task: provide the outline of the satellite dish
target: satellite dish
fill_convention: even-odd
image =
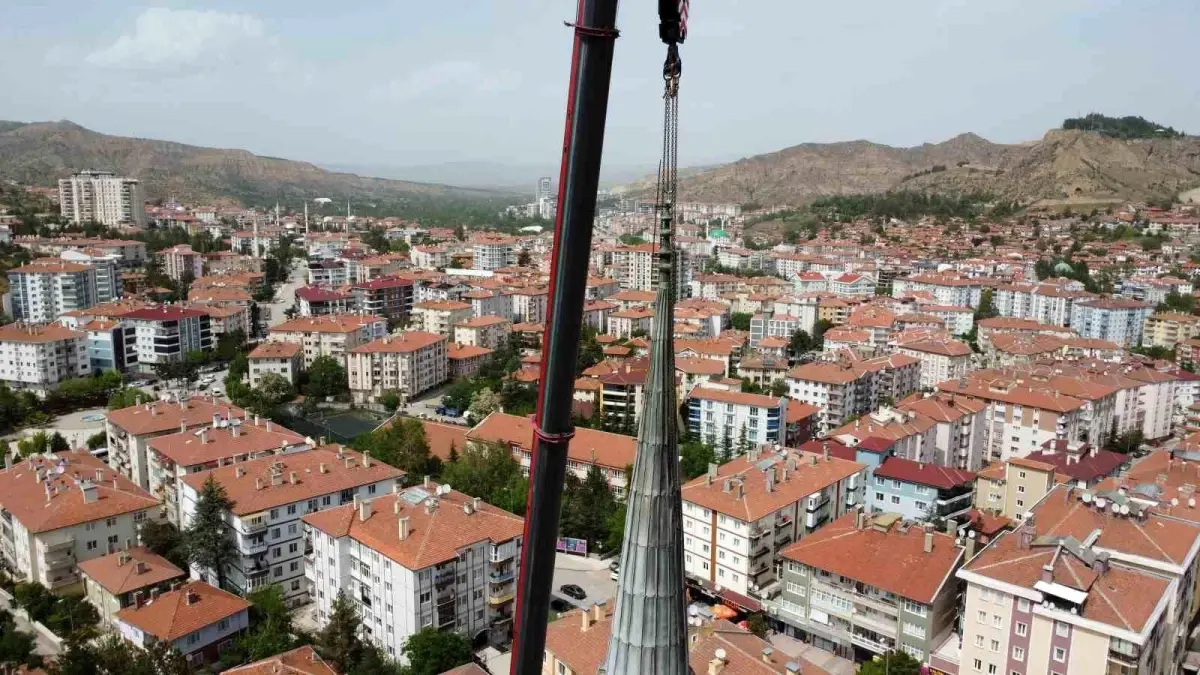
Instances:
[[[691,604],[688,608],[688,612],[689,616],[696,616],[700,613],[697,607]]]
[[[967,536],[972,539],[976,538],[977,534],[975,530],[972,530],[968,531]]]
[[[1172,498],[1171,503],[1172,506],[1174,507],[1179,505],[1179,501],[1178,498]]]
[[[1113,514],[1119,514],[1121,510],[1121,506],[1114,502],[1111,506],[1111,510]]]
[[[722,648],[718,648],[715,652],[715,657],[721,660],[725,660],[727,656],[726,651]]]
[[[1189,508],[1194,508],[1196,505],[1196,500],[1193,498],[1189,498],[1188,503]]]
[[[1081,497],[1082,501],[1086,504],[1090,503],[1092,500],[1092,496],[1090,493],[1084,492]]]
[[[1106,499],[1098,497],[1095,500],[1095,504],[1098,509],[1103,509],[1106,504]]]
[[[1120,509],[1121,515],[1128,516],[1130,513],[1130,507],[1127,505],[1122,505]]]

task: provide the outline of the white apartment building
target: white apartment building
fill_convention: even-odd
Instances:
[[[506,291],[502,294],[508,296],[511,313],[510,318],[516,323],[544,323],[546,319],[548,296],[548,291],[544,288],[526,288]]]
[[[713,464],[705,475],[688,482],[682,489],[685,574],[709,589],[719,586],[737,593],[765,599],[779,594],[782,584],[777,572],[780,550],[842,516],[856,505],[862,504],[866,480],[866,466],[849,460],[783,448],[777,452],[755,450],[719,467]]]
[[[92,373],[91,362],[88,353],[87,334],[58,324],[32,324],[21,322],[15,322],[0,327],[0,381],[15,391],[30,391],[43,398],[62,381],[71,378],[88,376]]]
[[[251,603],[243,598],[199,581],[192,581],[161,593],[156,589],[152,589],[146,601],[121,609],[114,617],[116,631],[121,637],[142,649],[147,649],[160,641],[183,656],[190,667],[198,669],[205,664],[217,661],[222,651],[249,628]]]
[[[686,396],[684,402],[688,410],[687,425],[691,434],[714,448],[723,448],[726,443],[736,449],[742,442],[744,434],[745,442],[756,446],[779,444],[785,442],[788,398],[746,393],[710,387],[701,384],[694,387]]]
[[[658,277],[658,260],[655,245],[647,243],[630,246],[618,246],[612,252],[612,271],[621,288],[626,290],[657,291]],[[690,292],[694,271],[694,259],[687,251],[676,247],[674,253],[675,279],[677,286],[676,298],[681,298],[696,295]]]
[[[395,335],[387,336],[353,349],[347,354],[347,369],[350,391],[355,402],[361,404],[375,403],[385,393],[396,392],[404,401],[443,383],[449,378],[446,336],[422,331],[407,331]]]
[[[95,279],[97,302],[102,303],[113,301],[121,297],[122,293],[122,282],[120,277],[121,255],[112,251],[96,249],[67,249],[60,254],[60,258],[66,262],[89,266],[95,269]]]
[[[473,246],[473,270],[493,270],[516,265],[518,252],[513,238],[501,235],[491,235],[481,234],[476,237]]]
[[[999,380],[987,383],[969,380],[950,380],[939,384],[939,389],[944,393],[973,397],[985,403],[984,420],[985,435],[983,461],[988,462],[1004,461],[1038,452],[1046,441],[1062,439],[1079,442],[1085,401],[1074,397],[1032,389],[1011,380]]]
[[[1180,383],[1179,378],[1171,374],[1148,368],[1130,369],[1124,376],[1139,383],[1137,394],[1138,409],[1142,422],[1142,431],[1145,439],[1150,440],[1165,438],[1171,434],[1172,415],[1174,403]]]
[[[162,501],[167,519],[177,526],[181,526],[180,481],[188,475],[230,464],[275,455],[282,455],[311,449],[315,443],[292,431],[256,416],[251,421],[248,415],[240,418],[215,412],[209,424],[154,437],[149,439],[146,452],[150,493]]]
[[[936,316],[944,322],[947,331],[954,335],[964,335],[970,333],[974,326],[974,308],[962,306],[920,305],[916,310],[922,313]]]
[[[394,658],[399,658],[408,637],[425,627],[458,632],[473,640],[485,637],[492,644],[505,644],[510,636],[524,519],[426,479],[424,483],[373,499],[358,499],[355,503],[303,517],[310,553],[307,557],[306,574],[316,606],[317,625],[323,627],[331,614],[333,602],[341,592],[354,602],[362,623],[362,636]]]
[[[165,272],[168,277],[177,281],[181,280],[190,275],[192,279],[200,278],[203,274],[204,257],[201,253],[194,251],[189,244],[181,244],[160,252]]]
[[[231,590],[242,594],[270,584],[279,584],[289,605],[302,604],[309,600],[309,587],[305,580],[305,541],[301,517],[311,513],[388,494],[404,474],[399,470],[338,445],[327,445],[303,452],[255,459],[189,475],[181,480],[182,523],[184,528],[191,522],[202,486],[209,476],[222,485],[234,505],[227,521],[240,555],[225,571],[225,579]],[[192,568],[193,577],[214,583],[216,576],[212,571]]]
[[[60,213],[62,217],[77,225],[94,221],[109,226],[124,224],[133,224],[144,227],[146,223],[144,194],[138,179],[117,176],[110,172],[88,170],[58,181]]]
[[[497,349],[506,343],[511,332],[512,321],[499,316],[488,316],[478,315],[454,325],[454,343],[492,349]]]
[[[382,317],[371,315],[341,314],[315,317],[300,317],[269,328],[269,339],[300,344],[303,348],[303,363],[305,368],[310,367],[314,360],[322,356],[331,356],[345,366],[347,353],[357,347],[387,335],[387,321]]]
[[[148,453],[150,440],[163,435],[198,429],[223,415],[227,418],[247,416],[245,411],[231,404],[219,403],[215,397],[207,398],[190,398],[173,401],[154,400],[112,411],[108,415],[106,421],[108,460],[109,465],[144,489],[150,489]]]
[[[921,449],[926,460],[940,466],[975,472],[983,467],[985,444],[986,403],[978,399],[943,393],[938,393],[917,400],[904,402],[897,407],[902,411],[914,413],[935,423],[931,447]]]
[[[211,349],[214,343],[211,327],[211,318],[207,312],[174,305],[160,305],[131,311],[122,315],[122,320],[132,324],[135,330],[136,348],[139,369],[150,372],[157,363],[182,361],[190,351]]]
[[[819,312],[819,297],[815,295],[801,295],[799,296],[782,296],[775,299],[772,314],[777,315],[788,315],[799,318],[795,326],[811,334],[818,318]],[[789,334],[785,339],[791,338]]]
[[[983,288],[980,280],[944,275],[918,275],[910,277],[895,278],[892,283],[892,297],[901,297],[919,292],[927,292],[933,295],[935,304],[975,307],[979,306]]]
[[[654,313],[653,309],[628,309],[610,313],[607,318],[607,334],[623,339],[631,339],[635,333],[639,335],[650,335],[653,323]]]
[[[512,316],[511,303],[511,296],[487,290],[477,290],[462,294],[461,301],[472,303],[472,317],[484,317],[493,316],[507,319]]]
[[[859,370],[844,364],[826,363],[811,363],[792,369],[788,374],[787,380],[790,400],[815,406],[820,409],[817,419],[816,432],[822,435],[850,418],[866,411],[867,406],[860,404],[860,400],[864,399],[869,385]]]
[[[20,579],[40,583],[54,591],[78,587],[81,581],[76,564],[130,547],[136,540],[138,525],[157,514],[160,505],[149,493],[111,470],[87,451],[30,456],[0,471],[0,550],[8,566]]]
[[[410,248],[410,260],[414,267],[424,269],[443,269],[451,265],[451,250],[445,246],[439,245],[418,245]]]
[[[1083,284],[1077,281],[1070,281],[1065,283],[1043,284],[1014,284],[995,288],[993,303],[1000,316],[1032,320],[1056,326],[1065,326],[1071,323],[1074,303],[1094,296],[1084,290]]]
[[[299,373],[303,370],[302,346],[296,343],[275,341],[267,341],[262,343],[247,356],[249,381],[252,388],[258,388],[263,377],[267,373],[279,374],[293,384],[297,385]]]
[[[1069,326],[1083,337],[1109,341],[1124,347],[1141,346],[1142,333],[1146,319],[1154,312],[1154,306],[1138,301],[1121,298],[1093,298],[1074,302]]]
[[[924,389],[934,389],[939,382],[966,377],[972,368],[972,349],[965,343],[955,340],[922,339],[903,342],[897,345],[898,352],[920,359],[921,365],[920,386]]]
[[[44,323],[55,321],[64,313],[86,309],[98,304],[97,276],[95,267],[56,259],[38,259],[26,265],[9,270],[8,275],[14,319]]]
[[[449,337],[455,332],[455,326],[471,318],[472,307],[470,303],[450,301],[428,301],[416,303],[413,307],[412,318],[412,327],[425,332],[437,334]]]

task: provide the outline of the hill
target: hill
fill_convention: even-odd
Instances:
[[[1184,136],[1183,132],[1176,131],[1174,128],[1149,121],[1139,116],[1128,116],[1117,118],[1095,113],[1091,113],[1082,118],[1069,118],[1064,121],[1062,128],[1068,130],[1076,130],[1093,131],[1109,137],[1123,139],[1131,139],[1176,138]]]
[[[963,134],[942,143],[900,148],[864,141],[800,145],[705,170],[680,180],[681,199],[766,205],[785,204],[800,205],[822,196],[909,190],[951,194],[976,192],[1025,203],[1090,203],[1142,199],[1161,199],[1200,185],[1200,138],[1190,137],[1124,140],[1079,130],[1051,130],[1039,141],[1020,145],[995,144],[974,134]],[[648,183],[639,183],[634,189],[646,188]]]
[[[245,150],[207,148],[166,141],[112,136],[92,131],[69,121],[24,123],[0,121],[0,176],[33,185],[55,186],[57,179],[83,169],[109,170],[141,179],[148,199],[171,197],[192,202],[239,202],[245,204],[268,204],[277,200],[286,202],[319,197],[396,202],[451,200],[478,200],[502,197],[499,193],[432,184],[367,177],[324,170],[310,163],[255,155]]]

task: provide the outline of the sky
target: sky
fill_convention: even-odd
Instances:
[[[575,16],[570,0],[449,0],[444,2],[337,0],[165,0],[152,5],[112,0],[5,0],[0,30],[0,120],[70,120],[101,132],[226,147],[329,165],[401,166],[450,162],[487,162],[558,165],[572,36],[562,22]],[[726,161],[802,143],[864,139],[904,146],[941,141],[968,130],[1000,143],[1034,140],[1067,117],[1094,111],[1138,115],[1191,132],[1200,132],[1200,4],[1194,0],[754,0],[692,1],[688,40],[682,48],[680,163],[694,165]],[[663,45],[657,41],[656,2],[625,0],[620,8],[604,163],[608,165],[653,165],[659,155]]]

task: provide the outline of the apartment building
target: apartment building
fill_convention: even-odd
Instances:
[[[1170,605],[1180,591],[1177,580],[1131,564],[1101,543],[1102,529],[1087,535],[1038,536],[1039,527],[1030,519],[1016,531],[1002,534],[956,574],[966,584],[960,646],[956,660],[945,659],[963,672],[1044,673],[1176,673],[1177,657]]]
[[[939,389],[946,393],[976,398],[986,404],[984,412],[984,460],[988,462],[1003,461],[1013,457],[1023,457],[1038,450],[1047,440],[1064,439],[1074,441],[1080,440],[1083,400],[1070,396],[1030,388],[1010,379],[999,379],[986,383],[972,379],[947,381],[939,384]]]
[[[977,471],[982,467],[985,448],[985,416],[986,404],[981,400],[950,394],[937,393],[917,399],[907,399],[898,406],[899,410],[912,413],[933,421],[932,447],[923,447],[923,460],[942,466],[968,471]]]
[[[829,290],[836,295],[844,297],[869,297],[875,295],[875,279],[867,275],[849,272],[829,279]]]
[[[729,447],[743,450],[744,443],[756,446],[782,443],[785,439],[788,398],[746,393],[697,385],[686,396],[684,402],[688,410],[687,424],[690,433],[712,447]]]
[[[1079,301],[1094,298],[1094,295],[1085,291],[1082,283],[1077,281],[1055,280],[1055,283],[1028,284],[1022,283],[1001,286],[995,289],[993,302],[999,316],[1037,321],[1046,324],[1061,326],[1070,325],[1074,304]]]
[[[1142,344],[1142,333],[1146,320],[1153,313],[1153,306],[1143,302],[1122,298],[1092,298],[1075,302],[1072,309],[1070,327],[1075,330],[1083,337],[1109,341],[1124,347],[1136,347]]]
[[[449,380],[448,341],[444,334],[418,331],[406,331],[395,335],[385,336],[367,344],[356,347],[347,354],[347,370],[350,391],[355,402],[361,404],[377,403],[379,396],[393,391],[406,400]]]
[[[150,489],[148,454],[150,440],[163,435],[197,429],[210,423],[216,417],[223,416],[228,419],[236,417],[246,418],[247,412],[230,404],[218,403],[216,397],[179,399],[173,402],[158,400],[110,411],[106,419],[108,462],[111,467],[146,490]]]
[[[1006,461],[994,463],[977,474],[974,495],[974,506],[1015,521],[1022,521],[1033,505],[1042,500],[1057,484],[1069,481],[1066,476],[1057,474],[1054,465],[1025,458],[1012,458]]]
[[[362,637],[397,659],[410,636],[424,627],[431,626],[497,645],[507,643],[512,635],[513,611],[524,519],[427,479],[424,483],[373,499],[357,499],[355,503],[304,516],[306,542],[312,551],[307,555],[306,575],[316,607],[317,626],[325,626],[339,592],[352,599],[362,622]]]
[[[30,391],[43,398],[63,380],[91,375],[93,371],[88,348],[87,333],[74,330],[58,324],[34,324],[17,321],[0,327],[0,381],[14,391]]]
[[[470,302],[472,307],[472,316],[477,318],[482,317],[499,317],[511,320],[512,313],[511,304],[511,296],[488,290],[476,290],[462,294],[460,299],[465,302]]]
[[[252,388],[258,388],[264,375],[268,373],[278,374],[286,379],[293,385],[297,385],[299,373],[304,369],[302,353],[303,349],[302,345],[296,343],[276,341],[267,341],[259,344],[247,357],[249,382]]]
[[[289,675],[341,675],[317,653],[311,645],[305,645],[300,647],[271,656],[267,658],[223,671],[227,675],[272,675],[285,673]]]
[[[270,339],[298,344],[303,347],[303,363],[305,368],[310,367],[315,359],[324,356],[329,356],[346,366],[348,353],[355,348],[387,335],[387,321],[382,317],[373,315],[341,314],[318,317],[299,317],[272,327],[268,331]]]
[[[1157,312],[1147,317],[1143,328],[1142,345],[1148,347],[1159,347],[1174,350],[1177,344],[1189,339],[1200,336],[1200,316],[1167,312]]]
[[[923,304],[917,307],[917,312],[937,317],[942,321],[946,331],[954,335],[964,335],[970,333],[974,326],[974,308],[965,306],[950,306]]]
[[[859,403],[864,397],[868,384],[862,379],[862,373],[846,363],[809,363],[794,368],[788,373],[789,399],[815,406],[820,410],[817,417],[817,433],[821,436],[841,423],[866,411]]]
[[[568,446],[567,470],[583,481],[593,466],[602,471],[614,493],[619,497],[624,495],[627,483],[626,471],[633,465],[636,454],[636,439],[631,436],[578,427]],[[531,444],[533,440],[533,430],[530,418],[497,412],[489,415],[466,434],[467,441],[477,447],[495,446],[508,449],[521,465],[523,471],[527,476],[531,465]]]
[[[653,326],[654,310],[648,309],[628,309],[611,313],[608,317],[607,334],[623,339],[629,339],[642,335],[650,335]]]
[[[347,270],[346,264],[340,260],[312,260],[307,264],[309,286],[338,287],[348,283],[350,279]]]
[[[1142,422],[1141,429],[1146,440],[1162,439],[1170,436],[1173,408],[1180,382],[1178,377],[1168,372],[1143,367],[1130,369],[1123,373],[1124,377],[1138,382],[1138,410]],[[1106,437],[1093,435],[1087,438],[1099,440]]]
[[[903,411],[888,406],[884,406],[828,432],[828,437],[851,448],[856,448],[871,441],[881,442],[896,456],[920,462],[932,462],[935,449],[934,440],[937,424],[931,419],[917,414],[911,410]]]
[[[7,271],[14,319],[43,323],[55,321],[64,313],[86,309],[98,304],[99,300],[95,267],[56,259],[40,259]]]
[[[751,349],[758,349],[761,345],[762,341],[773,338],[790,341],[793,334],[800,329],[810,333],[816,321],[815,304],[807,315],[782,313],[756,314],[751,317],[749,342]]]
[[[75,224],[98,222],[109,227],[124,224],[131,224],[141,227],[146,225],[145,200],[141,185],[137,179],[117,176],[110,172],[87,170],[58,181],[58,189],[60,213],[63,218]]]
[[[139,524],[157,515],[159,504],[149,493],[111,470],[86,451],[29,456],[0,471],[0,550],[8,567],[19,579],[39,583],[55,591],[80,587],[78,564],[128,547],[136,540]]]
[[[904,652],[921,663],[928,663],[930,654],[953,629],[957,615],[958,582],[953,575],[965,560],[964,550],[957,545],[954,534],[933,531],[931,527],[915,524],[889,512],[872,517],[857,509],[781,551],[783,584],[777,616],[786,626],[788,634],[845,657],[864,661],[892,650]]]
[[[405,320],[411,313],[414,302],[414,284],[412,280],[394,276],[383,276],[368,281],[355,284],[352,289],[358,297],[358,305],[364,312],[394,320]]]
[[[66,262],[93,267],[95,271],[95,279],[97,302],[102,303],[113,301],[122,296],[123,286],[120,273],[122,258],[119,254],[108,250],[87,248],[89,249],[72,249],[64,250],[60,255],[60,259]]]
[[[765,599],[778,595],[783,585],[776,568],[780,550],[794,541],[801,541],[863,502],[867,466],[824,453],[818,454],[783,448],[775,452],[754,450],[719,467],[711,464],[706,474],[690,481],[682,487],[685,574],[708,590],[716,587]]]
[[[507,343],[511,331],[512,323],[507,319],[500,316],[490,315],[478,315],[454,325],[453,341],[459,344],[481,347],[494,350],[499,348]]]
[[[298,307],[298,316],[305,317],[348,314],[359,310],[359,296],[351,291],[317,286],[308,286],[296,289],[295,296]]]
[[[424,332],[437,334],[448,337],[454,336],[455,326],[471,318],[472,307],[470,303],[450,301],[429,301],[415,304],[413,308],[413,328]]]
[[[80,563],[78,567],[84,586],[86,600],[98,610],[102,623],[115,627],[115,614],[125,608],[142,604],[152,593],[156,596],[187,578],[187,573],[164,558],[141,546],[136,546]]]
[[[939,519],[963,520],[973,506],[976,475],[972,472],[891,456],[873,469],[868,502],[876,512],[896,513],[906,520],[935,522]]]
[[[455,380],[461,378],[472,378],[477,374],[493,351],[487,348],[451,343],[447,346],[446,353],[448,368],[448,379]]]
[[[182,520],[180,482],[189,475],[227,465],[274,455],[284,455],[308,450],[315,444],[312,440],[256,415],[253,419],[214,414],[210,424],[155,437],[148,441],[147,458],[150,493],[163,502],[164,512],[169,521],[180,527]]]
[[[410,248],[410,260],[414,267],[426,269],[443,269],[451,265],[451,251],[449,247],[441,245],[417,245]]]
[[[121,319],[134,327],[136,352],[139,370],[151,372],[156,364],[181,361],[191,351],[212,349],[214,343],[211,326],[212,321],[209,313],[196,309],[190,309],[175,305],[160,305],[126,312]]]
[[[926,338],[900,342],[897,346],[898,352],[920,360],[920,388],[925,389],[934,389],[939,382],[965,377],[972,368],[972,360],[973,352],[969,345],[957,340],[939,340]]]
[[[472,250],[473,258],[472,269],[491,271],[506,267],[514,266],[517,262],[518,252],[513,238],[502,235],[479,234],[474,237]]]
[[[160,252],[159,255],[162,259],[164,270],[168,277],[174,280],[179,281],[187,277],[194,279],[202,277],[204,273],[204,256],[187,244],[181,244]]]
[[[919,293],[928,293],[933,297],[935,304],[975,307],[979,306],[983,288],[981,280],[945,275],[922,274],[909,277],[895,278],[892,283],[892,297],[898,298]]]
[[[399,470],[338,445],[326,445],[304,452],[259,458],[189,475],[181,480],[182,527],[190,524],[202,486],[210,477],[222,485],[234,505],[226,520],[238,550],[238,557],[225,569],[225,580],[231,589],[242,594],[273,583],[280,586],[289,605],[308,602],[310,588],[305,580],[304,561],[305,541],[301,516],[390,493],[404,474]],[[193,577],[216,580],[214,571],[192,568]]]
[[[127,607],[117,612],[115,618],[117,633],[138,647],[144,649],[162,641],[184,656],[189,666],[196,668],[219,660],[221,653],[249,628],[251,603],[243,598],[199,581],[193,581],[163,593],[152,593],[145,603]]]

